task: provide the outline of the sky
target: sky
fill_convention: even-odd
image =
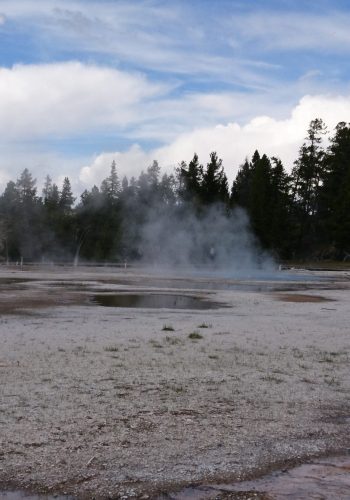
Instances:
[[[186,0],[0,0],[0,192],[27,167],[37,179],[39,191],[47,174],[60,184],[65,176],[69,177],[76,193],[100,184],[109,174],[111,163],[115,159],[120,178],[136,176],[156,159],[165,172],[171,172],[183,160],[189,162],[196,151],[202,164],[207,164],[210,151],[216,151],[222,159],[229,182],[233,180],[240,166],[255,150],[281,158],[287,170],[291,170],[311,120],[320,116],[327,125],[331,136],[338,121],[350,121],[350,2],[346,0]]]

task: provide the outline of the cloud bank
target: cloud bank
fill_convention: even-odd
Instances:
[[[16,65],[11,68],[0,68],[0,133],[3,139],[11,140],[42,138],[52,134],[65,136],[99,128],[105,128],[112,125],[117,128],[125,128],[138,118],[137,105],[156,95],[161,94],[163,87],[149,82],[143,75],[124,72],[110,68],[83,64],[79,62],[67,62],[43,65]]]
[[[80,181],[85,185],[98,184],[106,175],[113,159],[116,160],[120,175],[136,175],[143,169],[149,165],[153,159],[157,159],[164,170],[169,172],[182,161],[190,161],[195,151],[199,156],[200,161],[204,164],[208,161],[210,152],[217,151],[219,156],[223,159],[225,170],[231,183],[246,156],[250,157],[256,149],[270,156],[277,156],[281,158],[287,170],[291,169],[296,158],[300,147],[306,135],[309,122],[317,117],[321,117],[326,123],[331,134],[339,121],[350,121],[350,95],[344,96],[319,95],[303,97],[287,119],[278,119],[267,116],[259,116],[242,125],[234,122],[210,127],[197,128],[187,133],[181,134],[174,140],[165,146],[146,151],[136,145],[124,152],[119,151],[103,153],[95,157],[91,164],[83,167],[80,172]]]

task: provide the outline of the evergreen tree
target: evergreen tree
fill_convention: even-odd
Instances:
[[[111,165],[111,169],[110,174],[107,178],[102,181],[101,188],[101,192],[111,200],[115,202],[118,198],[120,193],[120,183],[117,172],[116,166],[116,162],[113,160]]]
[[[201,186],[203,178],[203,166],[199,164],[198,155],[195,153],[192,160],[190,161],[188,167],[185,162],[182,162],[177,170],[177,176],[179,184],[178,192],[181,199],[187,202],[193,202],[197,204],[199,201],[201,190]]]
[[[75,199],[72,192],[70,181],[68,177],[65,177],[63,183],[62,190],[59,199],[59,206],[61,210],[62,210],[64,214],[68,215],[72,213],[72,210]],[[51,190],[51,194],[52,196],[52,192]]]
[[[238,172],[233,184],[231,194],[231,207],[241,206],[247,210],[254,232],[264,246],[272,249],[279,254],[287,255],[291,245],[290,233],[291,229],[290,206],[291,202],[289,193],[290,187],[290,180],[283,167],[282,162],[278,159],[272,157],[272,163],[266,155],[260,156],[259,152],[255,151],[250,163],[247,159]]]
[[[270,239],[270,245],[280,257],[287,258],[292,256],[294,240],[292,215],[291,217],[292,200],[290,190],[291,177],[286,172],[280,159],[273,157],[271,169],[271,215],[269,235]]]
[[[330,246],[335,246],[340,257],[345,253],[350,253],[350,125],[340,121],[335,130],[335,135],[330,141],[325,160],[326,171],[323,177],[323,182],[321,210],[321,216],[324,222],[325,236],[325,240]]]
[[[27,260],[34,260],[40,256],[42,252],[44,237],[44,212],[43,214],[41,199],[37,197],[36,179],[33,179],[32,175],[26,167],[16,182],[16,189],[18,197],[18,203],[15,211],[16,215],[13,221],[13,231],[17,244],[17,248],[14,252],[14,258],[22,257]]]
[[[204,171],[200,190],[201,198],[204,204],[209,204],[221,202],[226,203],[229,198],[227,179],[222,164],[222,160],[219,159],[216,152],[212,152],[210,155],[210,161],[207,165],[206,170]]]
[[[16,183],[16,188],[19,196],[20,202],[25,203],[34,203],[36,200],[36,194],[37,190],[36,185],[36,179],[33,179],[32,175],[26,167],[21,174],[19,178]]]
[[[271,246],[271,237],[270,233],[271,227],[271,219],[273,210],[272,203],[272,172],[270,159],[264,154],[261,158],[257,150],[255,152],[252,159],[252,174],[248,208],[248,212],[250,216],[252,226],[256,234],[264,246],[267,247]]]
[[[317,118],[311,122],[308,131],[308,135],[305,142],[300,149],[298,158],[292,171],[293,187],[293,197],[299,229],[298,247],[301,252],[308,252],[317,242],[317,226],[318,224],[317,213],[320,201],[321,184],[325,173],[325,152],[322,143],[322,137],[326,132],[326,128],[322,119]]]
[[[230,203],[232,207],[239,206],[245,208],[249,207],[252,176],[252,166],[250,162],[246,159],[243,165],[241,166],[233,183],[231,191]]]
[[[42,198],[45,204],[47,203],[51,195],[52,191],[52,180],[50,176],[51,175],[47,175],[45,179],[44,185],[42,191]]]
[[[18,191],[15,182],[9,181],[6,186],[4,192],[0,198],[0,216],[3,234],[4,248],[5,256],[6,260],[13,259],[17,260],[20,256],[20,233],[18,225],[21,216],[20,211],[20,203]]]

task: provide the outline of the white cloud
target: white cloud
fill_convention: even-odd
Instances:
[[[172,96],[172,90],[176,88],[175,84],[154,83],[141,74],[127,72],[100,66],[84,64],[79,62],[67,62],[63,63],[18,65],[11,68],[0,68],[0,133],[3,141],[10,141],[47,139],[52,137],[58,140],[83,134],[99,133],[126,137],[131,140],[150,139],[167,142],[172,141],[179,134],[205,124],[209,126],[230,120],[246,120],[257,113],[266,113],[267,109],[272,106],[271,98],[262,93],[247,94],[236,92],[185,93],[181,91]],[[276,102],[275,96],[274,110],[277,115],[282,106]]]
[[[5,24],[6,20],[6,19],[5,15],[4,15],[0,13],[0,25],[1,25]]]
[[[331,134],[338,121],[350,121],[350,95],[344,96],[319,95],[303,97],[287,119],[278,119],[267,116],[258,116],[242,126],[237,123],[232,123],[203,128],[198,128],[188,133],[181,134],[173,141],[163,147],[147,152],[136,146],[123,153],[119,152],[104,153],[95,158],[90,165],[86,165],[80,172],[80,179],[83,184],[89,187],[94,183],[99,184],[108,173],[112,159],[116,160],[120,176],[137,175],[150,164],[153,159],[157,159],[165,171],[172,172],[173,168],[183,160],[188,161],[192,158],[195,151],[198,155],[201,162],[205,165],[209,158],[210,152],[216,151],[223,160],[226,172],[231,183],[246,156],[250,157],[256,149],[270,156],[277,156],[281,158],[286,168],[290,171],[296,158],[300,147],[307,133],[307,129],[310,121],[317,117],[321,117],[326,123]]]
[[[99,66],[87,65],[77,62],[68,62],[43,65],[17,65],[9,69],[0,67],[0,133],[3,140],[10,139],[46,137],[52,134],[65,136],[100,127],[114,126],[121,129],[138,119],[137,104],[162,93],[166,86],[153,84],[140,74],[133,74]]]
[[[118,174],[121,180],[126,175],[129,179],[133,176],[137,177],[140,174],[141,170],[145,170],[151,163],[152,153],[148,153],[135,144],[130,149],[125,152],[110,152],[102,153],[94,158],[91,164],[85,166],[80,170],[79,179],[81,183],[84,187],[91,188],[95,183],[98,187],[102,180],[108,176],[110,172],[110,168],[113,160],[115,160],[118,166]]]
[[[40,191],[45,175],[50,174],[56,182],[60,182],[60,177],[68,175],[71,181],[77,197],[85,188],[90,189],[95,183],[98,187],[102,180],[109,174],[112,161],[116,160],[119,176],[136,177],[151,164],[154,159],[158,160],[164,172],[172,173],[174,167],[183,160],[188,162],[196,151],[201,162],[205,165],[209,158],[209,153],[214,149],[223,160],[225,169],[231,183],[246,156],[250,157],[256,149],[270,156],[279,156],[288,170],[290,170],[306,135],[308,126],[311,120],[317,117],[323,118],[331,134],[339,121],[350,122],[350,95],[322,95],[312,96],[308,95],[302,98],[285,119],[262,115],[254,118],[241,125],[235,122],[205,127],[195,127],[187,132],[175,135],[162,147],[146,150],[136,144],[125,151],[112,150],[99,153],[92,158],[70,157],[63,154],[59,155],[52,152],[44,152],[39,145],[22,144],[17,148],[8,147],[6,155],[2,147],[0,157],[1,161],[0,182],[3,191],[7,180],[15,180],[25,166],[31,170],[34,176],[38,178],[38,186]],[[15,168],[19,169],[14,173]]]

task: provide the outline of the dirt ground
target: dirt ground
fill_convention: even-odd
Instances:
[[[271,469],[301,462],[307,458],[345,451],[350,447],[349,292],[350,272],[280,272],[275,278],[241,281],[220,277],[175,275],[163,276],[135,269],[47,267],[9,268],[2,266],[0,272],[0,487],[69,494],[79,498],[154,498],[190,484],[229,482],[258,476]],[[94,294],[128,293],[189,295],[218,303],[218,308],[201,310],[103,307],[93,301]]]

